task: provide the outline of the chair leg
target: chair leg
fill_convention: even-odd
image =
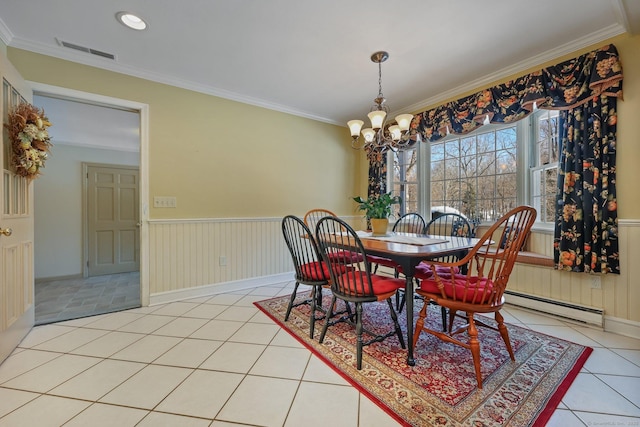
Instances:
[[[317,299],[317,294],[321,294],[321,286],[314,286],[312,290],[311,300],[310,319],[310,337],[312,340],[314,336],[315,326],[316,315]]]
[[[449,309],[449,319],[448,330],[449,334],[451,334],[455,317],[456,316],[457,310]]]
[[[287,308],[287,309],[284,321],[288,321],[289,316],[293,306],[297,293],[298,288],[300,283],[296,281],[293,292],[292,292],[289,304]]]
[[[498,325],[498,329],[500,333],[505,344],[509,354],[512,361],[515,361],[515,358],[511,344],[507,328],[504,324],[504,318],[498,310],[495,314],[495,319]]]
[[[315,293],[316,297],[316,305],[322,308],[322,286],[318,286],[317,288],[317,292]]]
[[[325,318],[325,322],[320,336],[319,339],[319,343],[323,343],[330,321],[334,314],[334,310],[336,302],[337,299],[335,295],[332,298],[331,304],[329,306],[329,310]]]
[[[402,349],[405,349],[406,347],[403,336],[402,331],[398,322],[397,314],[393,308],[393,305],[390,298],[387,301],[387,302],[389,306],[391,317],[394,323],[395,330],[396,334],[398,337]]]
[[[406,297],[404,295],[405,293],[401,291],[397,291],[395,296],[396,304],[396,309],[398,313],[401,313],[403,307],[405,302],[404,298]]]
[[[469,323],[467,331],[469,336],[469,346],[472,354],[477,383],[479,389],[482,389],[482,381],[480,359],[480,345],[478,339],[478,332],[475,324],[474,317],[474,313],[467,313]]]
[[[443,332],[446,332],[447,328],[447,311],[445,307],[441,307],[441,311]]]
[[[419,313],[414,330],[414,334],[412,338],[414,350],[416,348],[416,344],[418,340],[420,334],[424,327],[424,323],[426,318],[429,302],[425,300],[422,308]]]
[[[356,313],[356,329],[357,341],[356,345],[357,345],[356,349],[357,353],[357,369],[361,371],[362,363],[362,351],[363,345],[362,334],[363,330],[362,319],[362,303],[357,302],[355,303]]]

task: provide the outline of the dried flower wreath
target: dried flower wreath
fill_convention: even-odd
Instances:
[[[43,169],[51,145],[50,138],[47,128],[52,125],[44,114],[44,110],[39,109],[28,103],[22,103],[16,107],[9,113],[8,122],[5,126],[8,130],[8,135],[12,144],[12,163],[15,169],[16,174],[32,179],[38,176],[42,167]]]

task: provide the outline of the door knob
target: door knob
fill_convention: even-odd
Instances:
[[[0,228],[0,234],[6,236],[11,236],[12,232],[12,230],[13,229],[9,228],[4,229]]]

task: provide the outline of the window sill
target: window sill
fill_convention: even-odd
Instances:
[[[554,225],[549,223],[534,223],[534,224],[531,230],[533,232],[545,234],[553,234],[554,232]]]
[[[516,261],[517,263],[545,267],[554,267],[554,261],[553,257],[533,252],[523,251],[519,251]]]

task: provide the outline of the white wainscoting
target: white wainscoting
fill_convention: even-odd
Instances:
[[[217,293],[242,285],[242,281],[266,283],[275,280],[286,280],[292,276],[293,266],[281,232],[281,217],[276,218],[159,220],[149,220],[149,279],[151,304]],[[621,275],[602,275],[599,288],[594,288],[591,275],[563,272],[548,268],[516,264],[509,286],[510,290],[551,300],[593,307],[604,312],[605,329],[631,336],[640,336],[640,285],[637,280],[640,275],[640,244],[640,220],[620,220],[619,227]],[[350,217],[346,219],[357,228],[361,227],[361,217]],[[544,240],[552,242],[550,236],[540,236]]]
[[[257,277],[275,275],[293,270],[289,253],[282,237],[281,218],[253,218],[249,219],[200,219],[178,220],[149,220],[149,271],[150,295],[252,278]]]
[[[149,278],[151,299],[155,295],[205,286],[212,290],[211,285],[229,283],[247,279],[278,275],[293,271],[293,264],[282,235],[281,225],[282,217],[272,218],[217,219],[185,219],[149,220]],[[343,218],[350,223],[360,223],[360,217],[348,217]]]

